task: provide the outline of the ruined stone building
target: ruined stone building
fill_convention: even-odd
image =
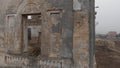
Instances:
[[[90,68],[92,67],[93,57],[92,49],[94,40],[93,33],[94,35],[94,23],[94,14],[91,13],[94,11],[94,0],[0,0],[0,68],[6,68],[4,67],[13,68]]]

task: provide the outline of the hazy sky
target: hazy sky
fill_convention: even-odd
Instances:
[[[100,7],[96,9],[97,13],[96,18],[96,22],[100,22],[98,23],[100,24],[96,25],[96,33],[107,33],[109,31],[118,31],[116,32],[120,33],[120,0],[95,0],[96,2],[96,6],[98,6]]]

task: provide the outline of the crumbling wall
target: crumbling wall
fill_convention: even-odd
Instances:
[[[73,0],[74,5],[73,3],[74,15],[74,26],[73,41],[73,55],[75,66],[75,68],[89,68],[89,0]]]
[[[6,44],[5,39],[5,17],[7,6],[9,2],[8,0],[0,0],[0,51],[4,52],[5,50],[6,45],[5,47]],[[6,3],[6,4],[5,5],[5,3]]]
[[[43,37],[42,41],[42,45],[41,47],[45,49],[41,51],[44,52],[44,55],[48,55],[55,57],[63,57],[72,58],[72,49],[73,27],[73,14],[72,9],[73,11],[73,6],[72,0],[66,1],[62,0],[60,1],[44,0],[38,1],[40,0],[14,0],[9,2],[6,10],[4,11],[7,13],[3,15],[6,17],[3,17],[8,19],[9,18],[5,16],[13,16],[15,19],[14,23],[8,22],[8,20],[5,24],[6,30],[7,35],[6,36],[7,43],[9,47],[7,48],[15,51],[12,52],[20,53],[24,45],[23,43],[22,36],[23,36],[22,33],[22,16],[20,15],[24,14],[39,13],[43,14],[42,15],[42,27],[43,25],[42,31],[43,29],[42,37]],[[57,11],[59,19],[56,19],[56,17],[54,14],[56,14]],[[51,55],[54,51],[54,54],[56,54],[58,55]],[[10,27],[9,29],[9,25],[11,25],[14,27]],[[53,48],[54,46],[56,47],[55,49]],[[53,49],[48,49],[51,47]],[[13,31],[9,31],[13,29]],[[14,34],[14,38],[10,38],[13,37]],[[10,49],[13,48],[15,49]],[[54,15],[55,17],[53,17]],[[10,23],[12,24],[9,24]],[[57,24],[54,24],[55,23]],[[55,52],[56,50],[56,53]]]
[[[23,33],[22,29],[23,23],[22,15],[25,14],[41,13],[42,15],[42,39],[41,43],[42,53],[43,55],[51,57],[68,58],[73,60],[74,68],[89,68],[89,0],[0,0],[0,7],[3,7],[1,8],[0,9],[0,16],[1,14],[0,21],[1,19],[0,23],[4,25],[5,29],[5,42],[7,47],[6,48],[11,50],[13,53],[18,54],[22,53],[23,48],[24,46],[23,36],[22,32]],[[15,21],[10,24],[9,23],[8,21],[5,21],[9,18],[6,16],[11,16],[15,17]],[[11,28],[9,29],[9,27],[12,23],[12,29]],[[14,39],[10,36],[14,35]],[[14,30],[10,32],[9,30],[12,30],[13,29]],[[12,49],[8,47],[12,47],[14,49]]]
[[[50,3],[54,8],[61,9],[62,11],[61,16],[62,16],[58,24],[57,26],[56,24],[56,27],[60,27],[59,30],[59,32],[55,32],[62,37],[59,37],[62,39],[60,40],[62,43],[62,45],[60,45],[61,54],[60,52],[61,57],[72,58],[72,43],[73,29],[73,12],[72,11],[73,9],[72,4],[73,6],[72,0],[58,0],[60,1],[56,0],[52,1],[54,0],[47,0],[49,4]],[[55,29],[57,28],[52,28]]]

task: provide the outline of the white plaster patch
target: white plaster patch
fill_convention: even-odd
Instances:
[[[73,10],[81,10],[81,3],[77,0],[73,0]]]

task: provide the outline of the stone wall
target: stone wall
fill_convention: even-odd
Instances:
[[[72,62],[74,66],[73,68],[89,68],[89,30],[89,7],[89,0],[0,0],[0,25],[3,25],[3,28],[0,28],[1,29],[0,32],[1,32],[0,37],[0,47],[1,51],[7,52],[11,52],[15,54],[21,54],[23,51],[25,44],[24,45],[23,34],[23,25],[24,27],[22,15],[27,14],[41,13],[42,17],[42,36],[41,51],[42,55],[49,57],[53,57],[66,58],[71,59]],[[12,21],[8,19],[12,17]],[[4,49],[2,48],[1,47],[4,47]]]

